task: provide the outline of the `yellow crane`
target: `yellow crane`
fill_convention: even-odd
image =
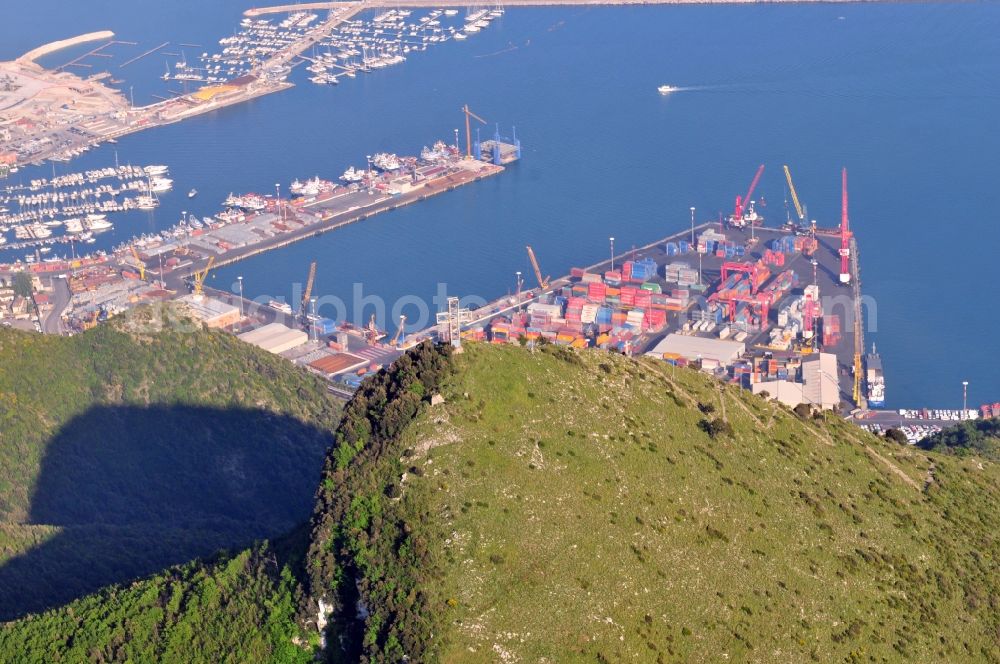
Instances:
[[[855,404],[860,407],[862,398],[861,390],[861,386],[862,372],[863,374],[861,353],[855,352],[854,357],[853,368],[854,374],[853,379],[853,400]]]
[[[537,280],[541,289],[544,290],[549,287],[551,277],[542,278],[542,273],[534,252],[530,245],[526,247],[529,259],[533,268]]]
[[[479,116],[472,112],[467,104],[463,106],[462,110],[465,115],[465,123],[467,143],[467,157],[472,157],[471,146],[471,131],[470,118],[474,118],[486,126],[487,122]]]
[[[791,174],[788,166],[784,165],[784,171],[796,212],[801,224],[805,222],[805,214],[801,205],[795,188],[793,183]]]
[[[406,315],[401,313],[400,318],[400,323],[398,328],[389,345],[394,347],[398,345],[396,344],[402,342],[406,319]]]
[[[202,296],[204,283],[209,271],[214,263],[215,257],[211,255],[205,267],[202,270],[193,272],[193,291],[195,295],[199,297]]]
[[[141,280],[145,280],[145,272],[146,266],[140,257],[138,251],[134,245],[130,245],[131,252],[136,262],[136,265],[139,270],[140,278]]]
[[[300,315],[303,320],[305,320],[307,315],[309,302],[313,288],[316,272],[317,265],[316,261],[311,261],[306,284],[300,306]]]

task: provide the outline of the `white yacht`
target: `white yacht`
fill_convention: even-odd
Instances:
[[[149,185],[149,191],[159,193],[169,191],[172,187],[173,180],[169,178],[155,177],[150,180]]]
[[[86,226],[88,230],[96,232],[111,229],[114,225],[105,219],[90,219],[88,218],[86,222]]]

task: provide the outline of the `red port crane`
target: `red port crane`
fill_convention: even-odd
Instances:
[[[744,197],[736,196],[734,212],[731,218],[731,222],[735,225],[740,226],[744,226],[744,208],[749,205],[752,196],[765,168],[764,164],[761,164],[757,170],[755,175]]]
[[[849,228],[848,207],[847,172],[846,168],[842,168],[842,209],[840,233],[841,239],[840,258],[841,256],[841,268],[839,277],[840,283],[845,285],[849,284],[851,279],[849,262],[850,256],[850,241],[851,233]]]
[[[770,274],[769,270],[760,260],[756,263],[748,262],[741,263],[728,261],[723,263],[721,270],[721,281],[725,282],[729,275],[734,272],[747,274],[751,287],[751,294],[756,295],[759,288],[767,279]]]

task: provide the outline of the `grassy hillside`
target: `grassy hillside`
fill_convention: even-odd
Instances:
[[[57,610],[0,626],[0,661],[45,664],[53,662],[195,662],[243,664],[247,662],[306,663],[313,660],[307,650],[295,645],[296,630],[294,620],[296,584],[287,567],[280,564],[273,550],[263,546],[229,556],[223,555],[209,564],[195,563],[172,569],[128,586],[111,587]]]
[[[1000,479],[996,465],[898,446],[833,418],[801,420],[791,412],[688,370],[592,352],[576,353],[549,346],[534,354],[515,347],[468,347],[451,375],[427,360],[365,389],[347,409],[339,438],[348,445],[329,458],[314,518],[310,559],[312,606],[333,606],[332,628],[345,648],[331,647],[329,658],[461,662],[504,661],[873,661],[997,661],[1000,657],[1000,577],[997,573]],[[415,404],[438,388],[446,403],[418,408]]]
[[[340,410],[320,381],[280,359],[219,332],[203,331],[178,318],[175,308],[142,308],[131,315],[72,338],[57,338],[0,328],[0,621],[51,607],[110,584],[132,579],[228,546],[246,546],[258,538],[284,533],[308,517],[324,453],[331,443]]]

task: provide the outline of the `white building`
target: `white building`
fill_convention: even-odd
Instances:
[[[830,410],[840,403],[840,394],[836,355],[828,353],[816,353],[804,359],[802,363],[803,383],[784,380],[774,380],[759,382],[752,385],[753,394],[767,392],[770,398],[791,407],[804,403],[825,410]]]
[[[691,360],[702,360],[705,367],[729,366],[739,359],[746,349],[745,344],[740,342],[672,333],[668,335],[645,355],[660,359],[679,356]]]

